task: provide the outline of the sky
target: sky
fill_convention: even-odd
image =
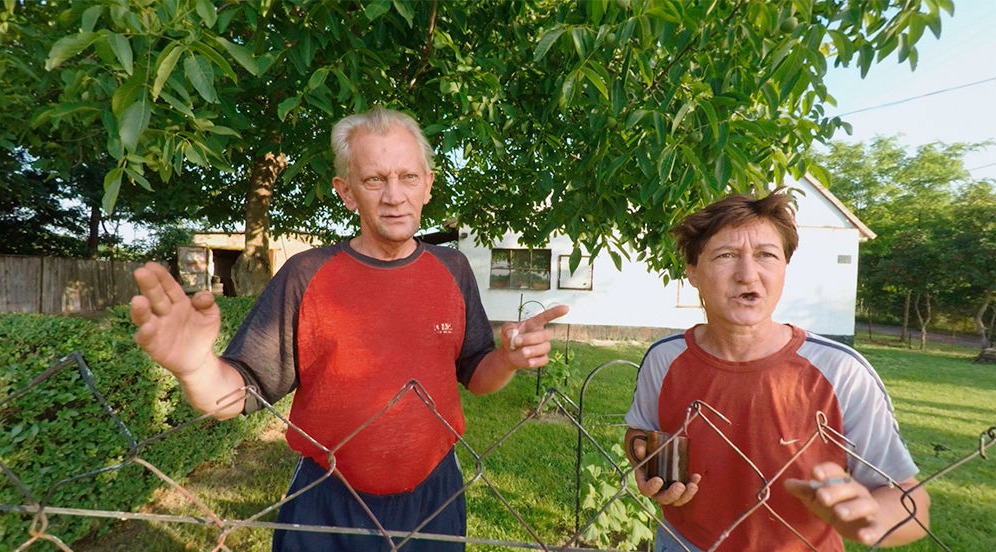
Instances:
[[[831,69],[826,81],[829,93],[837,99],[837,106],[826,111],[829,116],[840,116],[854,127],[852,136],[840,130],[832,139],[850,142],[869,141],[876,136],[899,136],[899,142],[911,148],[935,141],[946,143],[996,141],[996,0],[955,0],[954,16],[943,14],[940,39],[927,30],[917,45],[919,57],[916,69],[912,72],[908,63],[898,63],[896,53],[872,67],[864,80],[857,67]],[[965,166],[975,179],[989,178],[996,181],[996,143],[982,151],[965,157]]]

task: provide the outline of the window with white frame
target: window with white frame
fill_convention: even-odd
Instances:
[[[547,249],[517,249],[497,248],[491,250],[490,289],[516,289],[549,290],[551,279],[551,251]]]

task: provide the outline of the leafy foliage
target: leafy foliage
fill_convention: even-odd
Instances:
[[[992,181],[972,181],[963,164],[964,156],[986,144],[928,144],[909,151],[899,145],[895,137],[879,137],[869,143],[844,144],[835,142],[822,160],[832,175],[830,189],[879,235],[876,239],[862,245],[860,254],[859,299],[874,314],[900,320],[919,314],[922,331],[931,322],[928,312],[939,311],[954,320],[974,321],[985,341],[984,314],[991,309],[996,291],[996,250],[992,237],[996,232],[996,187]]]
[[[23,151],[10,151],[0,150],[0,173],[5,175],[0,182],[0,232],[4,237],[0,249],[3,254],[32,255],[81,256],[85,251],[85,242],[81,237],[85,235],[84,214],[80,208],[66,205],[69,195],[59,182],[47,179],[26,163]]]
[[[630,473],[627,477],[627,484],[639,501],[639,505],[630,500],[615,500],[596,519],[583,535],[585,539],[596,546],[628,550],[641,550],[654,539],[654,531],[650,527],[656,527],[656,518],[660,508],[651,498],[640,495],[637,489],[634,475]],[[629,462],[620,444],[613,444],[610,451],[613,457],[611,462],[600,454],[591,454],[584,456],[583,469],[588,476],[586,487],[582,492],[582,508],[586,518],[590,518],[619,493],[620,483],[620,471],[613,466],[629,466]]]
[[[549,391],[553,390],[564,394],[567,390],[568,382],[574,374],[574,370],[571,364],[574,354],[570,352],[551,351],[548,356],[550,362],[545,366],[539,369],[536,401],[538,401]],[[546,409],[555,409],[554,405],[547,403]]]
[[[206,460],[225,456],[266,419],[259,416],[240,418],[221,424],[198,424],[172,434],[169,439],[150,442],[138,450],[131,450],[130,439],[120,431],[101,407],[75,368],[65,369],[16,398],[10,399],[66,354],[79,350],[94,375],[96,388],[105,397],[136,442],[146,440],[198,416],[186,403],[174,378],[151,361],[131,340],[134,329],[127,317],[127,307],[120,307],[108,318],[100,321],[54,316],[9,314],[0,316],[0,337],[6,345],[0,353],[0,436],[0,462],[26,486],[31,496],[26,496],[6,477],[0,479],[0,504],[29,504],[34,500],[50,506],[129,511],[146,503],[162,481],[136,464],[77,480],[71,478],[123,462],[137,453],[171,477],[179,479]],[[96,529],[93,520],[68,516],[50,517],[48,532],[69,543]],[[15,515],[0,516],[0,548],[13,549],[26,540],[29,518]],[[244,316],[250,300],[219,298],[224,316],[221,344],[227,342]]]
[[[786,174],[817,170],[802,153],[846,123],[826,116],[824,106],[834,101],[823,81],[829,63],[855,65],[865,74],[873,63],[892,55],[916,67],[916,44],[926,30],[940,35],[942,12],[953,13],[952,0],[845,2],[838,0],[745,0],[738,2],[688,2],[684,0],[596,0],[568,3],[552,0],[442,2],[409,0],[338,1],[84,0],[63,9],[50,3],[10,1],[0,15],[4,34],[0,83],[13,100],[0,110],[0,145],[21,144],[49,165],[66,170],[78,159],[106,151],[116,162],[103,179],[105,211],[113,207],[127,184],[178,196],[216,219],[239,220],[249,172],[266,153],[284,152],[291,161],[273,198],[273,231],[296,229],[335,234],[332,223],[356,221],[331,196],[332,163],[326,136],[333,120],[378,103],[410,111],[424,124],[438,154],[439,179],[425,216],[428,227],[455,216],[486,242],[514,229],[526,245],[538,245],[558,230],[579,244],[571,261],[606,249],[619,265],[626,244],[653,267],[674,274],[681,269],[666,230],[681,216],[728,191],[764,187]]]

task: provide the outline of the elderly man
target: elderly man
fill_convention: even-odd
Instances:
[[[210,293],[203,292],[188,300],[177,283],[156,263],[134,272],[142,293],[132,300],[132,319],[138,327],[134,340],[154,359],[177,376],[192,406],[223,419],[260,408],[252,397],[220,409],[221,399],[250,384],[270,403],[294,391],[289,420],[308,435],[288,430],[287,442],[301,457],[287,494],[303,490],[334,469],[336,474],[283,505],[277,519],[282,523],[465,535],[466,518],[462,478],[453,446],[465,426],[457,383],[479,395],[502,389],[519,368],[534,368],[547,364],[550,345],[544,324],[567,313],[567,307],[556,307],[521,323],[502,326],[502,345],[498,349],[467,259],[455,249],[426,244],[414,238],[433,185],[432,150],[418,124],[409,115],[377,107],[369,112],[346,117],[333,127],[332,142],[337,173],[332,183],[347,208],[359,214],[360,232],[350,240],[296,255],[273,277],[221,357],[211,351],[219,329],[220,313]],[[385,537],[278,529],[274,534],[273,551],[385,550],[392,547]],[[447,423],[443,423],[412,393],[379,416],[374,417],[410,380],[417,380]],[[404,550],[462,550],[462,543],[413,538]],[[333,460],[322,448],[335,451]]]

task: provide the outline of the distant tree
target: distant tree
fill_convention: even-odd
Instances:
[[[123,187],[131,184],[217,205],[226,213],[240,212],[246,228],[245,269],[266,270],[266,230],[317,229],[331,221],[356,221],[335,202],[323,201],[333,194],[328,132],[333,120],[378,103],[411,111],[425,126],[439,156],[439,178],[425,216],[428,227],[455,216],[485,242],[516,230],[526,245],[541,245],[557,230],[577,243],[570,262],[606,250],[619,266],[626,245],[655,268],[677,276],[681,266],[666,228],[686,213],[728,191],[764,187],[786,175],[818,170],[802,155],[813,143],[829,139],[845,123],[824,113],[832,97],[824,84],[828,60],[867,72],[875,62],[894,54],[915,68],[918,42],[927,30],[940,36],[942,12],[954,13],[951,0],[894,0],[844,3],[839,0],[743,0],[735,3],[674,0],[590,0],[347,1],[81,0],[68,4],[12,0],[4,3],[0,87],[13,91],[15,112],[0,106],[0,143],[20,144],[63,169],[104,151],[117,162],[104,178],[104,209],[110,211]]]
[[[975,182],[960,192],[942,224],[937,227],[937,239],[941,248],[939,255],[945,268],[950,274],[949,284],[942,290],[939,299],[941,306],[950,312],[962,315],[969,311],[982,347],[992,346],[994,325],[996,318],[996,188],[992,182]]]
[[[819,159],[831,175],[829,187],[838,198],[868,224],[879,235],[876,239],[861,246],[858,295],[863,305],[875,316],[875,312],[886,313],[900,320],[905,335],[911,318],[916,318],[922,347],[930,323],[942,312],[954,318],[973,320],[982,340],[986,339],[984,317],[990,307],[996,282],[996,256],[993,251],[996,204],[992,181],[973,182],[963,163],[964,156],[987,144],[927,144],[910,151],[899,144],[897,137],[877,137],[869,143],[832,143],[828,153]]]
[[[75,257],[84,255],[86,248],[86,237],[85,215],[81,206],[69,204],[72,194],[67,192],[64,183],[56,179],[49,178],[32,167],[23,150],[5,151],[0,150],[0,234],[3,238],[0,242],[0,254],[39,255]]]

